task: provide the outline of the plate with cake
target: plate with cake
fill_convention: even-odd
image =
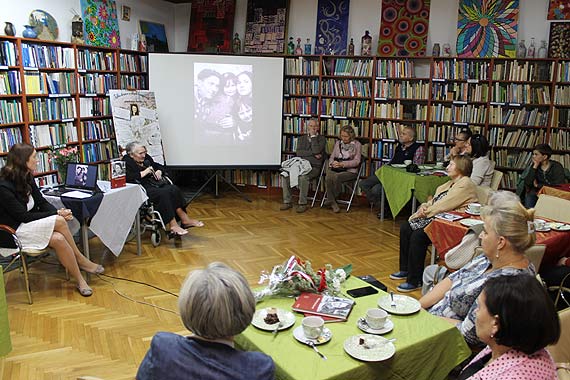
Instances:
[[[294,324],[296,320],[295,316],[292,312],[277,308],[269,307],[257,310],[253,316],[252,325],[260,329],[268,331],[281,330],[286,329],[290,327]]]

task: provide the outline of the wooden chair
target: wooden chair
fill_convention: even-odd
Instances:
[[[487,205],[490,195],[493,190],[491,187],[485,186],[477,186],[476,189],[478,200],[478,202],[482,205]]]
[[[566,223],[570,223],[570,212],[567,211],[570,210],[570,201],[565,199],[549,195],[544,194],[540,194],[537,202],[535,206],[535,215],[538,217],[542,217]]]
[[[541,262],[545,252],[546,246],[547,245],[541,244],[535,244],[529,248],[525,251],[525,255],[529,261],[533,264],[537,273],[538,273]]]
[[[570,307],[559,312],[561,332],[559,341],[555,344],[547,347],[547,349],[552,356],[557,366],[558,379],[565,380],[570,379],[570,334],[567,333],[570,329]]]
[[[494,170],[493,175],[491,181],[490,187],[491,189],[496,191],[499,187],[503,176],[503,172],[496,170]]]
[[[48,252],[47,249],[37,250],[32,250],[28,249],[24,250],[21,243],[19,239],[16,235],[16,231],[12,228],[6,225],[0,225],[0,231],[10,234],[14,241],[16,245],[13,259],[6,268],[7,269],[15,263],[20,258],[21,270],[24,274],[24,278],[27,294],[29,305],[33,304],[30,286],[28,271],[28,266],[27,257],[36,257],[44,254]]]

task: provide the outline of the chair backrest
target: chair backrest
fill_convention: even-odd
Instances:
[[[570,334],[567,332],[570,331],[570,308],[567,308],[559,312],[560,323],[561,327],[561,335],[559,341],[555,344],[547,347],[547,349],[553,358],[556,363],[570,363]]]
[[[544,194],[540,194],[537,202],[535,206],[535,215],[538,217],[542,217],[566,223],[570,223],[570,212],[567,211],[570,210],[570,201],[565,199],[556,197],[549,195]]]
[[[535,244],[529,248],[525,251],[525,255],[528,259],[534,266],[536,271],[538,272],[539,270],[540,265],[545,252],[546,246],[547,245],[541,244]]]
[[[477,186],[476,189],[478,200],[478,202],[482,205],[486,205],[488,202],[489,197],[492,191],[493,191],[491,187],[485,186]]]
[[[496,191],[499,188],[501,180],[503,176],[503,172],[496,170],[494,170],[493,175],[491,181],[490,187],[491,189]]]

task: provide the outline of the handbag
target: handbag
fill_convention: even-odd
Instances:
[[[158,180],[153,176],[149,176],[149,177],[147,180],[148,185],[152,187],[159,188],[160,188],[170,183],[167,181],[165,177],[163,177],[159,180]]]

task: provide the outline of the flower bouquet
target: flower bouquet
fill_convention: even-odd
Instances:
[[[67,172],[67,163],[72,162],[78,162],[79,158],[78,147],[67,147],[65,146],[59,149],[52,149],[50,156],[50,161],[57,171],[60,183],[65,183]]]
[[[325,293],[331,295],[336,295],[340,293],[341,289],[341,283],[345,281],[347,277],[352,271],[352,265],[350,264],[335,270],[330,264],[326,264],[324,268],[320,268],[316,272],[313,268],[309,260],[304,261],[295,256],[291,256],[285,263],[275,266],[270,273],[263,271],[258,284],[268,283],[264,289],[254,292],[254,296],[258,302],[267,296],[274,295],[295,296],[303,292]]]

